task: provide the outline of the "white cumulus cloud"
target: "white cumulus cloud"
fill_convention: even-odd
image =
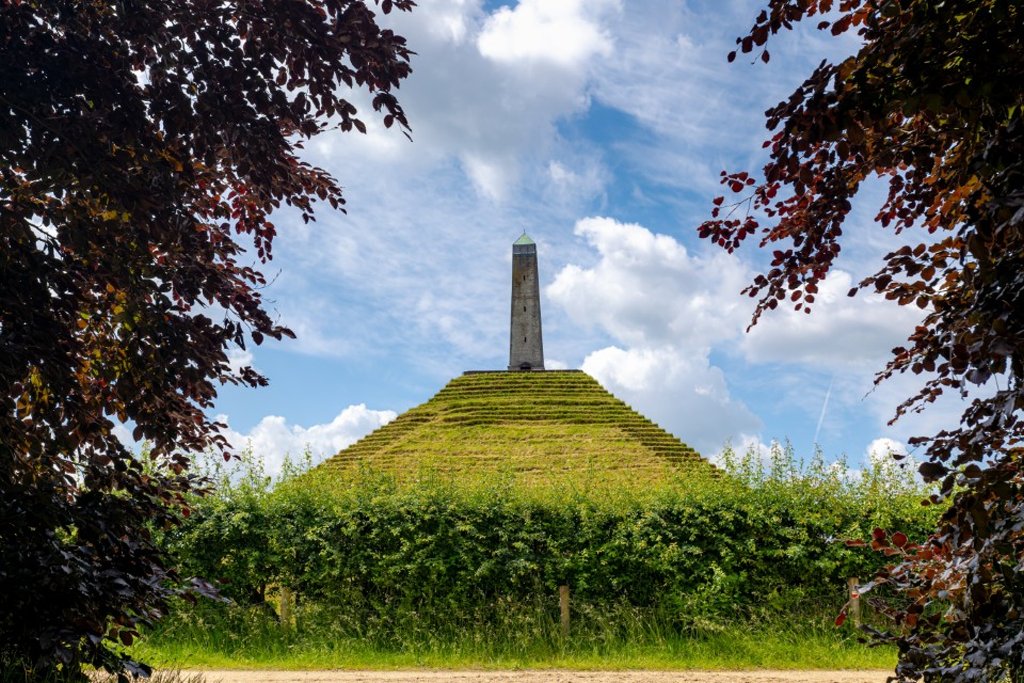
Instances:
[[[331,422],[305,427],[298,425],[289,425],[284,417],[272,415],[266,416],[248,433],[241,433],[229,428],[223,432],[235,449],[251,448],[254,456],[262,460],[268,474],[275,475],[279,473],[286,455],[294,459],[299,459],[308,448],[315,464],[350,445],[363,436],[394,419],[397,415],[394,411],[369,409],[363,404],[346,406]],[[219,420],[227,424],[228,418],[220,415]]]
[[[252,366],[253,360],[253,355],[251,351],[235,347],[227,350],[227,355],[229,366],[232,372],[238,374],[243,367]]]
[[[642,414],[678,436],[701,452],[709,455],[717,452],[725,441],[738,435],[756,433],[762,426],[759,419],[741,402],[731,398],[722,372],[719,368],[710,365],[706,356],[698,353],[688,354],[682,349],[667,347],[657,349],[643,348],[622,349],[612,346],[588,354],[581,368],[596,379],[607,389]]]
[[[893,456],[905,457],[908,451],[906,445],[893,439],[885,437],[880,437],[871,441],[866,450],[866,459],[868,463],[874,464],[889,463],[893,461]]]
[[[479,195],[491,201],[505,201],[517,195],[526,167],[535,172],[552,158],[571,153],[560,140],[555,123],[589,107],[588,84],[599,60],[612,49],[607,26],[618,13],[618,3],[611,0],[528,0],[487,13],[479,0],[423,0],[414,13],[391,13],[385,20],[417,51],[412,63],[415,74],[403,83],[398,95],[413,127],[411,144],[395,129],[386,129],[367,114],[368,135],[324,134],[311,146],[315,160],[329,169],[347,169],[357,163],[362,173],[389,178],[425,174],[431,183],[454,159]],[[354,90],[349,96],[362,112],[370,108],[367,94]],[[340,178],[352,185],[351,173],[339,173]]]
[[[922,310],[909,306],[900,306],[876,294],[861,290],[854,298],[846,295],[855,283],[848,272],[836,269],[821,283],[811,315],[796,311],[787,304],[764,316],[742,341],[741,349],[751,362],[784,362],[826,366],[834,370],[842,367],[865,366],[873,370],[879,370],[889,358],[892,348],[903,343],[923,316]]]
[[[600,256],[598,263],[587,268],[572,264],[563,267],[546,291],[547,296],[566,311],[576,323],[599,326],[615,338],[630,345],[649,346],[684,346],[692,350],[709,347],[713,342],[737,337],[749,317],[749,305],[738,293],[749,277],[738,259],[721,252],[706,256],[692,257],[684,246],[668,235],[656,234],[641,225],[622,223],[610,218],[595,217],[578,220],[574,233],[585,238]]]
[[[539,62],[572,68],[598,54],[607,56],[612,50],[611,37],[592,17],[609,8],[617,8],[619,3],[576,0],[521,0],[514,9],[504,5],[488,18],[478,39],[478,47],[482,55],[500,62]]]
[[[723,372],[709,361],[713,343],[738,337],[749,312],[738,293],[748,275],[736,258],[717,251],[708,256],[693,255],[671,236],[655,233],[638,224],[622,223],[611,218],[593,217],[577,221],[574,234],[584,238],[599,258],[592,265],[569,264],[562,268],[544,293],[579,325],[599,328],[618,343],[587,354],[581,368],[639,411],[706,454],[716,453],[727,439],[759,433],[761,422],[743,403],[731,397]]]

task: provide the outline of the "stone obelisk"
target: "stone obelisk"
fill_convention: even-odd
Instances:
[[[510,344],[509,370],[544,370],[537,249],[535,242],[527,236],[525,232],[513,245]]]

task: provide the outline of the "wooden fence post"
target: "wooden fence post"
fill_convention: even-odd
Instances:
[[[855,627],[860,627],[861,623],[861,611],[860,598],[858,589],[859,581],[859,577],[850,577],[848,581],[849,614]]]
[[[279,615],[281,623],[285,629],[290,629],[293,623],[293,610],[294,598],[292,590],[282,585],[279,589]]]
[[[563,638],[568,638],[570,629],[570,604],[569,602],[570,594],[568,585],[559,585],[560,618],[561,634]]]

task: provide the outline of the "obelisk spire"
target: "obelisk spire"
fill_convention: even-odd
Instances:
[[[510,353],[509,370],[544,370],[540,302],[539,281],[536,243],[524,233],[513,245],[510,345]]]

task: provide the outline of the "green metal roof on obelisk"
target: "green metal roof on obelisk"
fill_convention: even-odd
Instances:
[[[618,488],[644,487],[666,481],[682,472],[717,472],[691,448],[608,392],[595,380],[580,370],[545,370],[540,326],[540,296],[536,243],[524,233],[513,245],[510,350],[508,371],[470,371],[452,380],[427,402],[408,411],[326,461],[316,469],[332,481],[354,481],[360,471],[380,472],[413,486],[428,472],[453,477],[455,481],[490,480],[501,473],[511,473],[517,480],[531,485],[570,484],[588,487],[606,483]]]

